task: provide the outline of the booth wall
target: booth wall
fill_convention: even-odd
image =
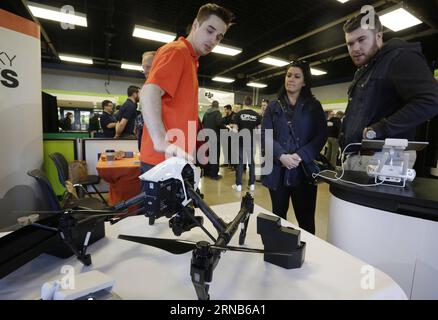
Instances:
[[[0,224],[7,224],[16,223],[16,217],[20,216],[19,211],[35,209],[40,202],[39,191],[34,180],[27,175],[27,171],[41,167],[43,159],[42,132],[41,75],[41,63],[39,31],[39,26],[32,22],[3,10],[0,10],[0,37],[1,41],[0,60],[1,75],[0,80],[0,126],[1,130],[0,139]]]

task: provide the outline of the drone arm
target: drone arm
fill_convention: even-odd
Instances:
[[[247,213],[242,222],[243,224],[239,236],[239,245],[243,245],[245,242],[246,234],[249,222],[250,216],[253,213],[254,209],[254,199],[251,195],[247,193],[243,198],[241,204],[241,208],[245,207],[247,209]]]
[[[218,239],[215,244],[215,245],[222,246],[226,246],[233,236],[242,220],[243,219],[244,219],[247,213],[247,209],[245,208],[241,208],[239,212],[236,216],[233,221],[228,224],[224,232],[223,232],[219,235]]]
[[[199,300],[209,300],[210,298],[209,294],[208,293],[209,288],[209,284],[207,283],[205,278],[206,270],[200,269],[193,266],[191,271],[192,275],[192,282],[194,286],[198,299]]]
[[[243,245],[245,242],[246,234],[248,226],[249,220],[249,214],[247,214],[243,222],[243,226],[239,235],[239,245]]]
[[[215,227],[219,234],[223,233],[226,229],[227,228],[227,224],[207,205],[199,195],[190,185],[186,183],[185,185],[188,196],[191,198],[195,205],[196,206],[200,208],[201,210],[207,217],[212,223],[214,227]]]
[[[209,282],[211,282],[213,277],[213,271],[217,265],[220,258],[220,251],[215,249],[211,249],[208,243],[204,242],[204,243],[197,247],[192,253],[191,267],[190,271],[192,282],[194,286],[197,296],[199,300],[209,300],[210,298],[208,293],[209,287]]]
[[[120,214],[112,217],[106,220],[110,222],[111,226],[112,225],[126,218],[137,215],[144,214],[144,209],[145,208],[141,207],[139,208],[133,212],[129,212]]]
[[[114,205],[112,209],[117,210],[117,211],[124,210],[130,207],[138,204],[144,201],[146,197],[146,193],[144,192],[143,192],[138,195],[128,200],[124,201],[121,202],[115,205]]]
[[[68,235],[69,230],[65,233],[64,231],[60,231],[60,236],[61,238],[64,242],[70,249],[80,261],[84,263],[85,265],[90,265],[91,263],[91,258],[89,258],[89,263],[87,264],[86,255],[83,255],[81,251],[77,249],[73,242],[73,240],[69,234]]]
[[[56,228],[50,227],[39,223],[35,223],[35,222],[31,224],[31,226],[46,230],[51,231],[57,233],[58,231],[58,229]]]
[[[249,216],[253,211],[253,202],[254,200],[250,194],[246,194],[242,201],[241,209],[233,220],[233,221],[228,224],[225,231],[219,235],[218,239],[215,245],[221,246],[225,246],[231,239],[235,233],[240,223],[245,219],[246,224]]]

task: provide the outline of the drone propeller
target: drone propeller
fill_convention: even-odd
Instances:
[[[169,252],[173,254],[181,254],[186,253],[195,249],[196,247],[196,242],[189,241],[185,240],[165,239],[134,236],[124,235],[119,235],[118,238],[124,240],[130,241],[155,247]]]
[[[199,242],[190,241],[186,240],[168,239],[156,238],[144,237],[125,235],[119,235],[118,238],[124,240],[130,241],[155,247],[169,252],[173,254],[181,254],[186,253],[195,249],[198,247]],[[283,252],[279,252],[267,251],[260,249],[249,248],[229,246],[218,246],[210,243],[209,247],[215,249],[227,251],[235,251],[251,253],[257,253],[277,255],[284,255],[289,256],[293,253]]]

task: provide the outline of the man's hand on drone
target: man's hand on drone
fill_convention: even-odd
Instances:
[[[175,157],[182,158],[188,161],[193,163],[194,159],[193,156],[187,153],[181,148],[179,147],[175,144],[168,144],[166,148],[165,149],[165,154],[166,158]]]

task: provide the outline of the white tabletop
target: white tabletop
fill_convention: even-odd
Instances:
[[[62,265],[72,265],[78,273],[95,269],[107,274],[115,280],[114,292],[124,299],[197,299],[190,275],[191,252],[180,255],[174,255],[159,249],[115,238],[120,234],[167,238],[177,238],[168,226],[168,218],[157,219],[152,227],[148,225],[148,219],[142,216],[135,216],[122,221],[112,226],[107,224],[105,237],[89,247],[93,263],[91,267],[85,267],[73,257],[65,260],[46,255],[42,255],[0,280],[0,299],[37,299],[40,294],[40,288],[44,282],[62,278],[61,269]],[[301,268],[288,270],[263,261],[263,254],[232,252],[223,253],[214,272],[209,292],[212,299],[388,299],[406,299],[404,292],[391,278],[379,270],[375,268],[374,289],[363,289],[361,285],[373,285],[368,268],[365,263],[328,243],[302,230],[301,240],[306,242],[305,262]],[[248,228],[245,247],[263,248],[261,238],[256,232],[257,213],[272,214],[256,204]],[[214,206],[211,208],[227,222],[232,220],[240,208],[239,202]],[[184,234],[179,238],[196,241],[209,239],[198,227]],[[214,228],[205,216],[204,225],[212,232]],[[238,245],[238,230],[229,245]],[[283,219],[282,225],[296,227]]]

